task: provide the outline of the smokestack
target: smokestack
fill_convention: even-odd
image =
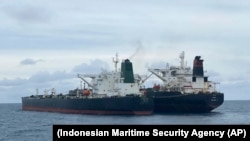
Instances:
[[[132,63],[128,60],[130,59],[126,59],[126,60],[122,62],[121,67],[121,77],[124,78],[124,83],[134,83],[134,79],[133,68]]]
[[[193,63],[193,76],[199,76],[203,77],[204,76],[203,65],[203,60],[199,58],[202,58],[200,56],[196,56]]]

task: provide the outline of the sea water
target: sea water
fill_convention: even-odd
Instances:
[[[106,125],[159,125],[212,125],[216,124],[223,125],[246,125],[250,124],[250,101],[246,100],[242,101],[225,101],[221,106],[209,113],[197,114],[156,114],[145,116],[129,116],[95,115],[88,115],[70,114],[54,113],[44,112],[22,111],[20,103],[14,104],[0,104],[0,141],[52,141],[52,128],[54,124],[76,124],[87,125],[91,124]]]

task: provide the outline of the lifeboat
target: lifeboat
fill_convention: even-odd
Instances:
[[[155,84],[154,83],[153,89],[158,91],[159,89],[160,91],[160,85],[158,84],[159,85]]]
[[[90,95],[90,90],[86,89],[84,90],[83,91],[83,95],[86,96]]]

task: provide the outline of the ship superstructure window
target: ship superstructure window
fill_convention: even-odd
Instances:
[[[171,74],[173,76],[177,75],[176,74],[176,71],[172,71]]]
[[[204,82],[208,82],[208,77],[204,77]]]
[[[196,77],[192,77],[192,82],[196,82]]]

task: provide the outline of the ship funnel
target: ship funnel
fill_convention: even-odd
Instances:
[[[130,59],[128,59],[124,60],[121,64],[121,77],[124,78],[124,83],[134,83],[134,79],[133,68],[132,63],[128,60]]]
[[[202,76],[203,77],[204,76],[203,65],[203,60],[199,58],[202,58],[200,56],[196,56],[193,63],[193,76]]]

